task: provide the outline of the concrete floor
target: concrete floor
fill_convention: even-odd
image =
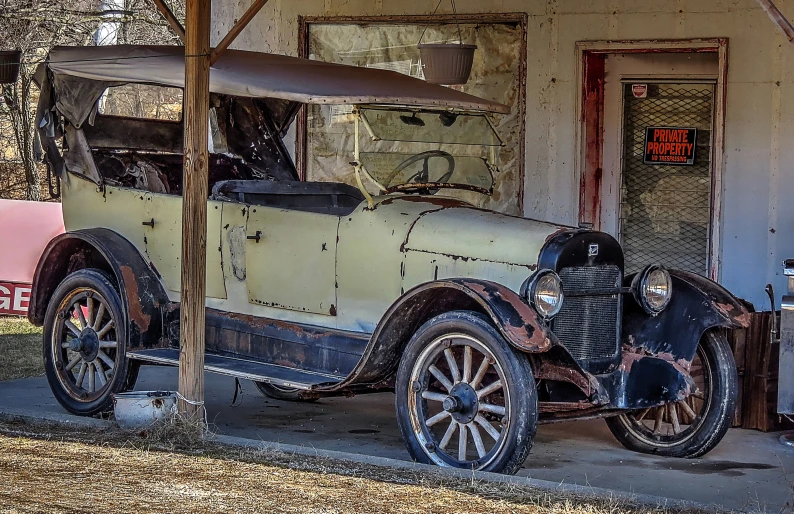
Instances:
[[[794,472],[794,449],[778,444],[779,435],[732,429],[716,449],[703,459],[689,460],[652,457],[627,451],[614,440],[602,420],[541,425],[531,454],[519,475],[560,483],[606,488],[720,505],[732,509],[773,512],[793,512]],[[324,399],[312,404],[298,404],[262,398],[251,382],[242,382],[243,392],[236,406],[230,406],[234,391],[234,379],[207,373],[206,396],[209,420],[220,433],[239,437],[408,460],[408,455],[396,424],[392,394],[385,393],[347,398]],[[0,382],[0,412],[23,412],[31,415],[64,412],[54,399],[44,378]],[[174,368],[143,367],[136,390],[176,390],[177,374]]]

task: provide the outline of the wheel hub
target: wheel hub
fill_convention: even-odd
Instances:
[[[479,403],[476,392],[469,384],[461,382],[453,386],[448,397],[443,401],[442,406],[446,411],[450,413],[455,421],[465,424],[472,422],[477,415],[479,408]]]
[[[81,333],[80,337],[72,340],[70,343],[70,349],[79,353],[85,362],[91,362],[96,359],[100,348],[100,342],[96,331],[91,328],[86,328]]]

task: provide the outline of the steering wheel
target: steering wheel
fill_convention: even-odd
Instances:
[[[446,159],[448,168],[446,172],[435,182],[442,183],[448,183],[455,169],[455,160],[453,156],[445,151],[437,150],[432,150],[413,155],[402,162],[392,171],[386,184],[388,189],[392,180],[402,171],[416,162],[423,161],[422,169],[410,177],[405,183],[416,183],[420,184],[427,183],[429,179],[429,159],[433,157],[440,157]]]

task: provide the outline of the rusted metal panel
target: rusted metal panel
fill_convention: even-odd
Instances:
[[[521,300],[516,293],[503,286],[482,280],[465,280],[460,279],[433,282],[421,285],[399,297],[382,317],[358,365],[345,380],[327,391],[338,390],[353,386],[380,385],[392,377],[410,337],[424,322],[433,317],[452,310],[472,310],[488,315],[510,344],[522,351],[529,352],[543,352],[559,343],[534,310]]]
[[[649,316],[634,300],[631,296],[627,294],[623,324],[623,348],[635,352],[644,352],[650,355],[662,356],[669,361],[687,367],[694,357],[698,343],[706,330],[717,327],[734,328],[747,327],[749,323],[749,314],[746,308],[725,289],[703,277],[690,273],[674,270],[670,272],[672,277],[672,297],[669,305],[658,316]],[[630,284],[633,276],[629,275],[625,280],[625,284]]]
[[[292,310],[336,316],[337,308],[336,279],[337,244],[339,217],[330,215],[250,205],[246,229],[247,239],[245,254],[249,301],[256,304]]]
[[[169,308],[169,299],[158,277],[133,244],[114,231],[102,227],[65,233],[52,240],[43,253],[35,274],[28,318],[33,323],[40,326],[43,322],[49,299],[60,282],[70,273],[79,269],[96,268],[115,276],[127,322],[128,349],[155,347],[165,333],[163,320]]]
[[[369,340],[369,334],[357,333],[312,326],[207,309],[207,351],[225,355],[235,356],[292,368],[342,376],[348,375],[358,362]]]

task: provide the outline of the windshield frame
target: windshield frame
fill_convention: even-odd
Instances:
[[[363,104],[354,106],[353,110],[355,129],[355,138],[354,160],[351,164],[355,167],[356,181],[359,188],[367,199],[368,203],[372,204],[371,196],[366,190],[361,179],[362,174],[384,194],[399,192],[427,192],[432,195],[440,189],[453,189],[477,192],[489,196],[493,194],[495,182],[495,168],[492,163],[495,162],[495,150],[505,145],[489,116],[484,111],[476,111],[446,108],[442,109],[415,108],[407,108],[403,105],[396,105],[392,106],[380,104],[376,105]],[[496,138],[500,141],[500,145],[471,145],[463,143],[456,143],[467,146],[482,146],[489,149],[489,158],[483,160],[491,177],[491,185],[488,189],[470,184],[442,182],[418,183],[405,183],[387,187],[382,184],[371,175],[361,161],[361,156],[359,140],[360,134],[359,126],[363,125],[372,141],[376,142],[383,140],[377,137],[362,112],[365,108],[370,110],[409,111],[423,112],[433,114],[444,112],[451,112],[458,115],[483,116],[487,121]],[[445,144],[457,144],[455,143],[441,143]]]
[[[354,113],[358,113],[366,129],[373,141],[388,141],[423,144],[424,143],[434,143],[451,145],[492,147],[497,148],[506,146],[504,141],[494,125],[488,113],[483,111],[477,111],[447,108],[440,108],[436,109],[401,105],[370,105],[358,105],[354,107]],[[393,139],[383,138],[377,135],[375,130],[370,121],[366,115],[366,111],[378,111],[401,112],[411,113],[416,115],[421,114],[436,115],[444,113],[453,114],[457,116],[468,116],[482,118],[486,121],[492,136],[496,139],[495,143],[491,144],[483,142],[472,143],[449,141],[425,141],[406,139]]]

